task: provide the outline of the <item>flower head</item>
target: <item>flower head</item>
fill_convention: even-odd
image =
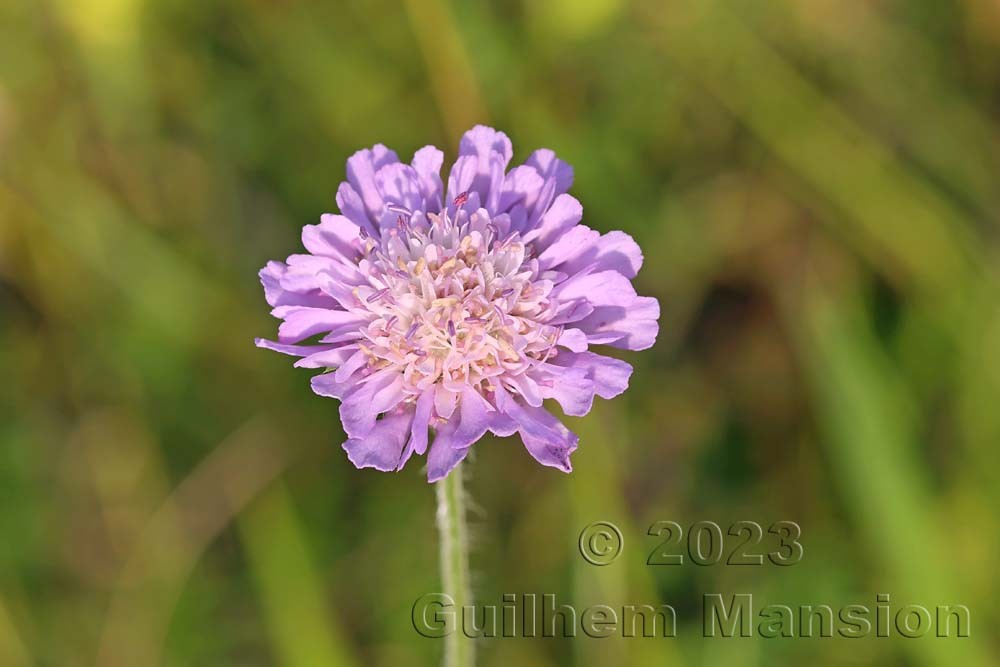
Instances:
[[[573,170],[547,149],[535,151],[524,164],[507,171],[513,149],[506,134],[479,125],[464,135],[445,190],[440,175],[444,154],[430,145],[417,151],[409,165],[381,144],[355,153],[347,162],[347,181],[341,184],[336,198],[341,214],[325,214],[318,225],[306,225],[301,236],[307,252],[269,263],[259,272],[273,316],[282,319],[277,342],[259,339],[257,345],[302,358],[295,366],[327,370],[311,380],[318,395],[338,398],[347,440],[343,446],[354,465],[387,471],[400,469],[412,455],[427,453],[429,481],[442,479],[487,431],[504,436],[518,432],[527,450],[542,464],[568,471],[578,438],[543,407],[543,399],[554,399],[568,416],[586,415],[595,395],[610,399],[625,390],[632,370],[628,363],[590,351],[595,344],[637,350],[652,346],[658,330],[659,307],[656,299],[638,296],[630,283],[642,263],[642,254],[632,238],[621,232],[600,233],[581,225],[582,205],[567,192],[573,181]]]

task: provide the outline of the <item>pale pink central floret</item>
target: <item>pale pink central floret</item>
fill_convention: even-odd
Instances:
[[[548,299],[554,282],[539,277],[538,264],[516,231],[502,237],[484,209],[469,213],[459,208],[453,218],[445,210],[438,214],[400,212],[396,227],[383,233],[381,239],[365,238],[366,257],[359,262],[362,272],[369,277],[369,285],[355,288],[354,295],[375,317],[362,332],[367,341],[360,344],[370,372],[393,367],[402,372],[404,392],[413,400],[435,383],[457,394],[470,385],[481,394],[494,391],[497,381],[517,393],[523,373],[556,355],[555,344],[561,333],[560,327],[547,325],[556,305]]]

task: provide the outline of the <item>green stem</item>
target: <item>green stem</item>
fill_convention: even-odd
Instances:
[[[442,480],[435,485],[438,505],[437,518],[441,543],[441,564],[443,592],[451,596],[455,601],[456,623],[452,632],[445,637],[445,667],[471,667],[474,663],[474,642],[462,629],[463,606],[473,604],[469,584],[468,557],[468,546],[466,526],[465,496],[462,477],[463,465],[459,464]]]

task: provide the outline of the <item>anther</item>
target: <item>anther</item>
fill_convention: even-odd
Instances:
[[[375,292],[366,298],[366,303],[371,303],[379,299],[389,292],[389,288],[384,288]]]

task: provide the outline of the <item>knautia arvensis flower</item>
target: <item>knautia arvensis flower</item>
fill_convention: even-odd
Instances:
[[[651,346],[657,336],[659,309],[656,299],[637,295],[630,282],[642,265],[641,251],[629,235],[615,231],[603,235],[581,224],[582,205],[567,192],[573,182],[573,169],[545,148],[532,153],[524,164],[507,171],[513,145],[504,133],[479,125],[464,135],[445,190],[440,175],[444,153],[431,145],[418,150],[408,165],[382,144],[357,152],[347,162],[347,181],[340,185],[336,198],[341,214],[325,214],[318,225],[306,225],[301,236],[307,252],[269,263],[259,274],[274,316],[282,319],[277,342],[257,339],[258,346],[301,357],[295,366],[327,370],[311,380],[315,393],[340,399],[347,455],[356,466],[398,471],[414,455],[426,454],[430,482],[443,478],[487,431],[506,437],[517,432],[529,452],[542,464],[567,471],[578,438],[542,405],[553,398],[568,416],[588,413],[595,395],[610,399],[626,389],[632,369],[628,363],[593,352],[596,344],[640,351]]]

